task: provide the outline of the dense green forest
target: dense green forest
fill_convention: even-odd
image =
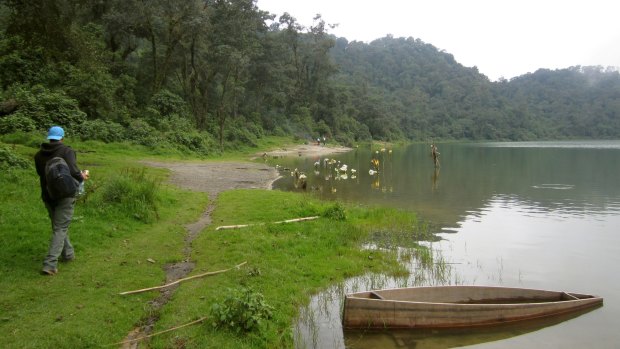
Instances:
[[[258,9],[254,0],[145,0],[4,0],[0,2],[0,134],[39,131],[57,123],[66,127],[70,135],[106,141],[129,141],[149,146],[164,146],[206,154],[253,143],[264,135],[292,135],[304,140],[323,135],[344,144],[372,140],[484,139],[489,140],[520,140],[586,138],[620,138],[620,75],[617,69],[598,67],[571,67],[554,71],[542,69],[513,79],[493,82],[473,68],[461,66],[452,55],[418,39],[386,37],[367,43],[338,38],[328,33],[331,28],[318,14],[312,26],[304,27],[289,14],[275,15]]]

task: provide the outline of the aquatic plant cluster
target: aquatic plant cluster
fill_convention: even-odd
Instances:
[[[292,180],[293,188],[301,190],[308,190],[324,192],[336,193],[338,189],[334,182],[353,180],[358,180],[357,183],[361,183],[358,179],[361,174],[366,172],[366,168],[362,170],[337,159],[327,157],[323,158],[319,158],[313,163],[312,168],[307,170],[312,174],[304,172],[303,169],[296,168],[292,169],[276,164],[275,167],[285,176],[289,175]],[[392,149],[382,148],[373,152],[367,168],[368,175],[372,178],[371,187],[374,189],[379,189],[383,191],[393,191],[393,188],[389,186],[381,186],[381,174],[385,172],[391,162]]]

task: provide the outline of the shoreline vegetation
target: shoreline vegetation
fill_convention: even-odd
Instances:
[[[0,240],[4,248],[0,258],[0,330],[5,348],[66,348],[87,347],[198,348],[204,347],[241,348],[294,347],[293,323],[313,295],[350,277],[378,273],[396,277],[409,274],[395,249],[362,249],[363,245],[376,238],[376,231],[403,233],[419,241],[428,238],[429,232],[413,213],[378,207],[364,207],[334,202],[322,202],[307,194],[265,190],[262,180],[270,180],[274,174],[265,164],[250,159],[257,154],[256,149],[208,160],[170,155],[154,155],[143,148],[120,144],[66,140],[78,153],[79,166],[92,172],[86,195],[79,198],[70,232],[77,254],[76,262],[60,264],[59,275],[44,278],[38,272],[49,238],[49,224],[41,201],[36,174],[28,164],[36,150],[38,140],[28,139],[10,144],[4,139],[11,161],[0,161],[3,165],[0,188],[5,198],[0,206],[0,221],[3,231]],[[291,146],[279,139],[260,147],[273,156],[348,150],[340,147]],[[245,261],[244,266],[204,278],[195,278],[171,287],[121,296],[121,292],[169,284],[176,271],[183,270],[187,277],[228,269]],[[191,165],[197,187],[180,186],[181,181],[172,166]],[[205,188],[219,176],[228,176],[232,184],[239,174],[253,176],[254,180],[209,190]],[[280,224],[270,223],[313,216],[319,219]],[[223,168],[226,172],[208,172],[209,176],[200,176],[201,166],[215,171]],[[124,344],[118,343],[155,333],[163,334]],[[217,226],[249,225],[239,229],[216,230]],[[166,330],[191,322],[196,323],[171,332]],[[156,167],[147,166],[144,161],[164,164]],[[411,244],[413,250],[422,249],[415,243]]]

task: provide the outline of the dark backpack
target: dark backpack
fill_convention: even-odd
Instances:
[[[46,162],[45,173],[48,193],[52,200],[56,200],[69,197],[74,197],[78,193],[79,185],[79,181],[72,177],[70,171],[69,167],[64,159],[60,157],[54,157]]]

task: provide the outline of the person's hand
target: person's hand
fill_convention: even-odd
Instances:
[[[88,180],[90,176],[89,174],[89,170],[83,170],[81,171],[82,177],[84,180]]]

